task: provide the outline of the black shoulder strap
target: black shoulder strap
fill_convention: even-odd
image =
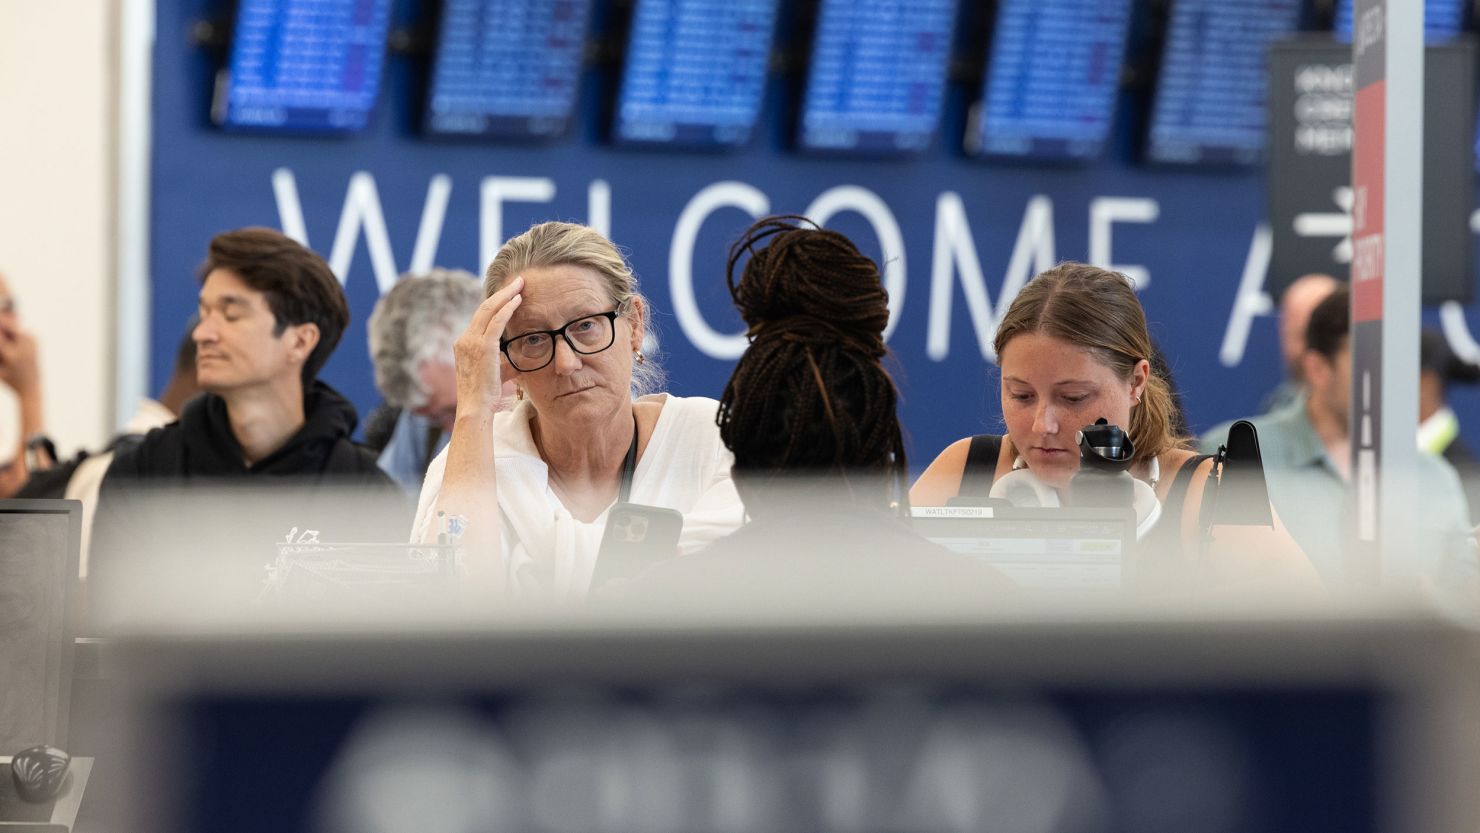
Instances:
[[[81,453],[76,457],[58,464],[50,468],[33,472],[28,479],[12,497],[23,499],[60,499],[65,497],[66,488],[81,463],[87,459],[87,453]]]
[[[968,454],[962,474],[959,496],[984,497],[989,494],[994,481],[1002,444],[1002,437],[997,435],[976,435],[971,437]]]
[[[631,442],[627,453],[625,457],[619,487],[618,501],[624,503],[629,502],[637,458],[638,442],[638,430],[636,418],[634,413],[634,428]]]
[[[1169,506],[1176,507],[1175,512],[1178,516],[1186,500],[1186,496],[1198,467],[1206,460],[1211,459],[1213,455],[1202,454],[1194,456],[1182,465],[1175,474],[1163,505],[1164,513]]]

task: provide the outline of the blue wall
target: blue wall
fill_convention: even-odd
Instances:
[[[1255,317],[1244,341],[1235,338],[1222,359],[1237,296],[1264,212],[1263,171],[1184,171],[1144,167],[1133,161],[1134,128],[1145,102],[1133,94],[1123,96],[1120,134],[1111,157],[1091,167],[997,166],[963,158],[958,150],[972,85],[952,84],[941,136],[928,152],[906,161],[806,157],[789,148],[797,83],[773,80],[762,122],[764,134],[742,151],[727,153],[634,150],[610,146],[601,136],[611,69],[591,70],[584,85],[580,126],[572,135],[546,146],[429,140],[415,129],[425,78],[425,58],[391,57],[379,110],[366,134],[340,139],[230,135],[207,121],[212,79],[222,55],[191,44],[187,29],[196,20],[221,15],[221,4],[207,0],[159,0],[155,58],[150,252],[153,281],[152,386],[165,380],[182,326],[195,307],[195,270],[213,233],[254,223],[303,232],[312,248],[331,256],[353,181],[361,204],[379,204],[386,234],[356,226],[352,252],[341,271],[355,320],[323,375],[365,411],[376,403],[363,328],[379,292],[372,239],[388,242],[392,258],[381,262],[382,280],[410,267],[429,194],[449,186],[444,223],[420,242],[435,244],[434,263],[480,272],[495,213],[480,198],[484,189],[509,185],[505,178],[529,178],[519,187],[554,190],[547,200],[501,203],[503,237],[546,219],[591,220],[589,192],[609,189],[609,235],[627,249],[653,306],[673,392],[718,396],[733,360],[706,354],[686,329],[671,291],[670,256],[686,239],[674,231],[689,202],[718,182],[742,183],[725,191],[762,201],[770,212],[805,212],[819,196],[845,185],[844,209],[828,222],[903,275],[894,299],[897,326],[892,335],[913,464],[918,469],[953,438],[1000,427],[994,376],[968,310],[962,252],[973,248],[988,297],[997,306],[1004,284],[1060,259],[1090,259],[1092,205],[1115,212],[1103,198],[1128,198],[1131,215],[1154,205],[1155,220],[1110,222],[1111,264],[1141,268],[1150,276],[1141,293],[1156,337],[1169,357],[1194,429],[1252,412],[1280,375],[1273,317]],[[741,207],[721,207],[705,215],[693,241],[692,284],[697,308],[710,329],[727,334],[741,330],[723,285],[724,248],[751,220]],[[902,248],[886,247],[857,207],[874,200],[899,231]],[[1473,439],[1480,439],[1480,395],[1464,391],[1460,407]],[[931,297],[935,272],[950,277],[950,292]],[[928,349],[933,318],[935,339],[945,337],[944,351]],[[948,233],[959,216],[967,221],[960,236]],[[942,272],[943,256],[954,253],[955,267]],[[1471,329],[1480,333],[1480,315],[1470,310]],[[1251,277],[1263,278],[1257,256]]]

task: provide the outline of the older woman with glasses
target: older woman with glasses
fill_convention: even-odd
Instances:
[[[678,553],[697,550],[741,525],[744,511],[730,478],[732,458],[719,439],[715,400],[650,393],[662,376],[642,351],[649,309],[624,258],[612,243],[586,226],[552,222],[537,225],[505,244],[487,269],[485,299],[456,343],[457,405],[449,447],[430,464],[418,506],[413,539],[428,543],[456,538],[462,544],[470,577],[501,592],[566,599],[583,597],[590,585],[608,511],[618,501],[670,508],[684,515]],[[521,399],[512,410],[498,412],[502,383],[512,378]]]

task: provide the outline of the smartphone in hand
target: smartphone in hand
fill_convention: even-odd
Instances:
[[[618,502],[609,511],[592,578],[591,588],[596,591],[609,582],[634,578],[655,564],[676,557],[683,521],[681,513],[672,509],[638,504]]]

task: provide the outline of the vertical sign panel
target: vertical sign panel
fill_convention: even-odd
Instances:
[[[1378,464],[1381,436],[1382,333],[1384,260],[1385,187],[1384,176],[1386,100],[1385,0],[1360,0],[1357,9],[1353,52],[1356,89],[1353,114],[1354,136],[1352,172],[1353,197],[1352,322],[1351,346],[1352,374],[1350,430],[1356,503],[1357,541],[1349,565],[1353,580],[1369,582],[1376,577],[1378,526]]]
[[[1264,289],[1276,298],[1300,275],[1316,272],[1343,274],[1350,270],[1353,252],[1350,230],[1352,160],[1351,155],[1354,80],[1351,45],[1303,38],[1274,45],[1270,52],[1270,148],[1266,179],[1269,195],[1273,250]],[[1423,253],[1422,302],[1435,305],[1449,301],[1469,304],[1474,297],[1473,238],[1469,220],[1475,204],[1475,179],[1454,173],[1470,167],[1475,135],[1476,48],[1469,40],[1425,47],[1425,88],[1444,91],[1442,95],[1426,95],[1423,110]]]
[[[1353,46],[1355,73],[1353,168],[1353,225],[1350,436],[1356,508],[1356,541],[1350,558],[1351,577],[1359,582],[1411,580],[1415,555],[1409,529],[1416,525],[1416,420],[1420,280],[1422,275],[1424,97],[1423,6],[1415,0],[1359,0],[1355,12]]]

